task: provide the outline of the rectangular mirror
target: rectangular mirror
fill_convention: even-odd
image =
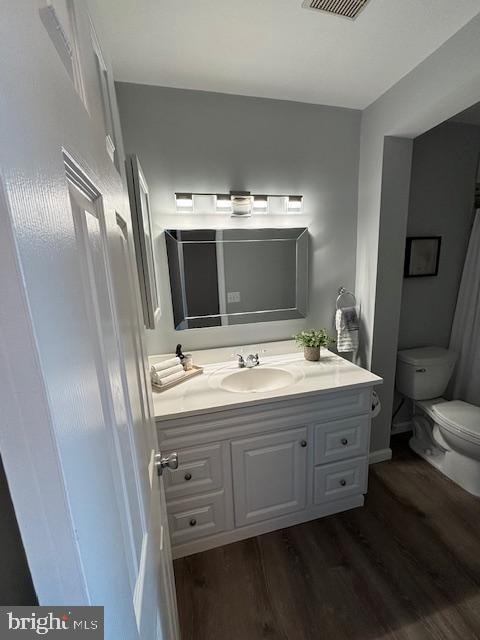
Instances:
[[[177,330],[299,318],[305,317],[307,310],[308,232],[306,228],[277,229],[169,230],[165,231],[175,327]]]

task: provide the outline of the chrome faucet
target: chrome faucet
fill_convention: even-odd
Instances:
[[[252,354],[248,355],[245,360],[242,354],[237,354],[238,358],[238,366],[241,368],[252,368],[260,364],[258,353],[254,355]]]

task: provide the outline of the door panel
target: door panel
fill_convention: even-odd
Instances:
[[[159,631],[163,640],[179,638],[173,570],[163,475],[157,476],[153,461],[158,446],[149,397],[148,366],[143,344],[143,329],[138,292],[135,287],[133,244],[126,221],[116,213],[117,228],[110,247],[110,262],[124,358],[128,382],[136,452],[141,454],[139,459],[140,477],[147,481],[147,511],[146,534],[143,540],[139,575],[135,587],[135,603],[141,638],[149,638],[151,633],[157,633],[156,620],[150,613],[160,604],[162,613]],[[167,469],[165,477],[172,472]]]
[[[137,475],[134,467],[129,439],[126,401],[120,378],[120,363],[118,349],[114,339],[116,334],[111,306],[106,267],[106,255],[101,233],[98,215],[101,211],[101,199],[92,200],[76,186],[70,183],[69,191],[77,238],[82,258],[84,282],[84,292],[90,319],[93,339],[96,343],[96,365],[98,382],[102,392],[102,401],[105,424],[109,427],[111,440],[110,463],[120,481],[115,485],[122,521],[123,533],[127,550],[131,583],[134,584],[138,571],[145,519],[137,491],[135,480]]]
[[[292,430],[232,442],[232,459],[236,526],[240,526],[286,514],[303,509],[306,503],[306,460],[307,428],[303,427]]]
[[[69,190],[77,237],[83,256],[84,291],[97,347],[96,367],[98,379],[101,386],[105,424],[110,428],[111,441],[110,464],[118,479],[116,485],[116,497],[122,521],[122,528],[132,589],[132,599],[141,640],[154,640],[157,636],[157,611],[162,592],[170,595],[163,601],[169,604],[160,618],[165,639],[176,638],[176,614],[172,575],[162,564],[171,562],[166,511],[161,509],[161,495],[164,491],[162,477],[158,478],[153,465],[155,436],[149,428],[151,422],[148,407],[144,402],[142,352],[139,348],[141,333],[134,305],[135,300],[131,277],[131,265],[126,224],[117,214],[117,233],[109,253],[103,228],[103,209],[100,195],[93,197],[91,192],[82,191],[77,184],[70,183]],[[172,583],[162,584],[163,579],[169,579]]]

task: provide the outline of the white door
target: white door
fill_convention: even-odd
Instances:
[[[305,508],[306,500],[307,427],[301,427],[290,430],[262,436],[248,438],[231,442],[236,526],[241,526],[291,513]]]
[[[3,304],[0,315],[0,402],[6,418],[0,422],[0,442],[7,475],[39,603],[55,605],[95,604],[105,606],[105,639],[174,640],[179,637],[163,483],[155,468],[156,443],[138,303],[138,284],[133,276],[130,215],[125,185],[106,148],[104,124],[95,116],[96,74],[90,21],[83,2],[54,3],[65,7],[71,28],[58,40],[63,12],[53,13],[47,0],[28,0],[4,6],[0,28],[4,52],[0,61],[0,75],[5,86],[0,103],[0,245],[0,291]],[[82,92],[58,50],[70,33],[76,38],[74,50],[82,77]]]
[[[158,637],[157,623],[157,602],[165,603],[165,609],[160,619],[163,628],[161,637],[168,639],[177,637],[174,593],[172,571],[162,569],[171,565],[169,545],[162,475],[158,477],[155,465],[156,437],[147,403],[142,396],[145,383],[143,351],[137,337],[141,337],[136,310],[138,306],[131,274],[131,256],[126,222],[116,213],[117,226],[108,248],[100,194],[85,179],[79,180],[80,171],[67,157],[66,164],[71,206],[83,272],[84,293],[95,347],[97,379],[101,388],[104,420],[109,432],[110,462],[113,475],[118,477],[115,487],[120,510],[122,528],[138,629],[142,640],[153,640]]]
[[[131,374],[130,389],[130,396],[133,409],[133,419],[137,426],[134,430],[143,441],[137,445],[140,450],[148,452],[142,458],[144,467],[141,471],[141,478],[148,478],[147,489],[147,508],[150,527],[149,539],[144,537],[144,561],[136,595],[137,601],[141,608],[142,619],[152,620],[150,613],[159,598],[162,612],[159,622],[163,639],[179,638],[179,634],[175,590],[163,475],[155,465],[161,455],[158,451],[158,443],[153,418],[153,406],[149,379],[148,362],[143,343],[143,319],[139,293],[136,283],[135,258],[132,238],[125,220],[118,213],[116,217],[117,231],[113,234],[109,252],[117,304],[117,312],[120,319],[126,369]],[[145,430],[144,425],[150,425],[150,429]],[[149,588],[152,581],[155,588]],[[166,471],[167,478],[170,472]]]

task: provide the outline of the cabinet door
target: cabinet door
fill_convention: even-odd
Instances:
[[[307,427],[302,427],[273,434],[255,437],[232,442],[232,455],[235,519],[237,527],[276,517],[304,509],[306,504]]]
[[[363,415],[337,420],[316,425],[314,430],[315,438],[315,443],[314,464],[317,465],[367,454],[369,442],[369,433],[370,415]]]
[[[178,450],[179,464],[177,470],[172,470],[164,476],[165,490],[168,502],[182,497],[186,497],[196,494],[210,492],[222,488],[224,483],[223,479],[227,456],[227,444],[213,444],[200,447],[194,447]]]
[[[314,503],[318,504],[359,494],[366,493],[367,488],[368,468],[368,458],[364,457],[351,460],[342,461],[326,465],[316,466],[314,472]]]

